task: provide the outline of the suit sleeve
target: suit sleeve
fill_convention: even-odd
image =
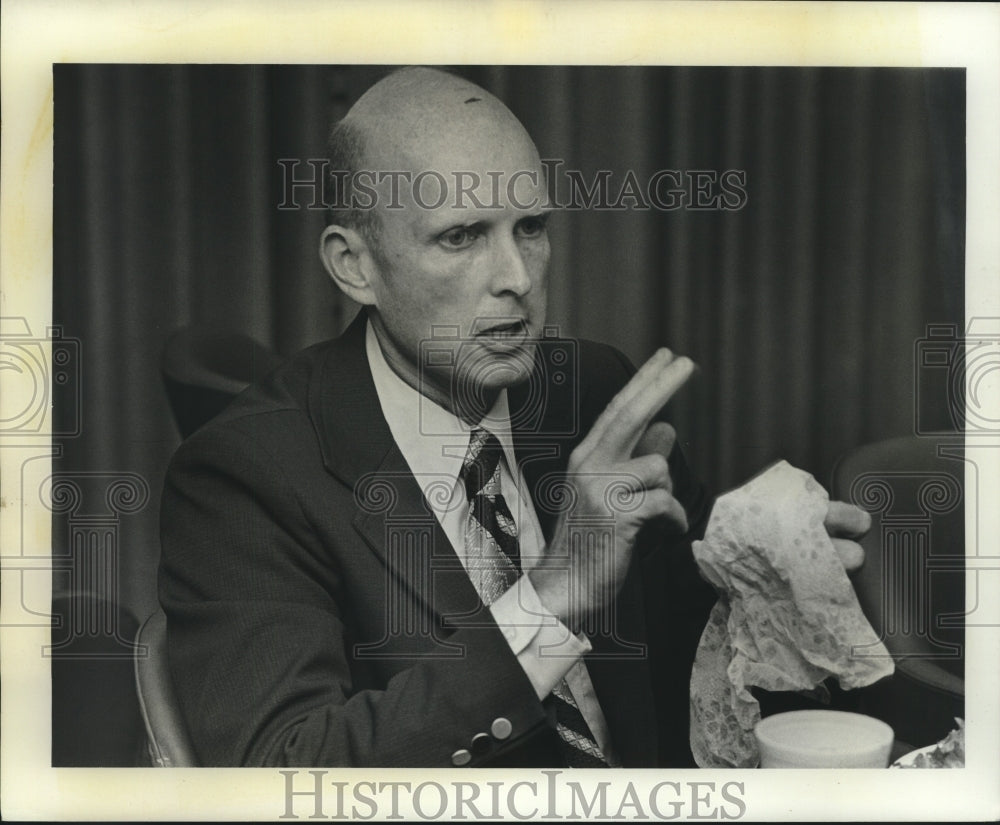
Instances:
[[[323,546],[295,490],[302,482],[289,476],[308,456],[272,456],[251,433],[231,424],[206,429],[180,447],[167,476],[161,512],[162,553],[158,594],[168,619],[169,662],[179,700],[201,765],[451,766],[455,751],[472,750],[472,765],[518,751],[546,730],[544,708],[497,627],[459,628],[447,640],[463,650],[460,656],[412,659],[391,668],[391,677],[354,659],[351,617],[354,606],[335,553]],[[471,748],[471,737],[490,730],[499,717],[511,722],[508,736],[490,736],[485,755]],[[486,608],[478,619],[490,623]]]

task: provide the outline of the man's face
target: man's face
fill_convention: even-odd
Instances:
[[[409,384],[450,408],[487,407],[498,390],[527,379],[545,319],[549,248],[544,177],[533,144],[521,133],[504,127],[492,131],[477,128],[446,143],[419,137],[393,153],[401,163],[390,168],[408,170],[414,182],[425,171],[422,188],[400,178],[397,198],[383,186],[379,206],[378,250],[373,264],[377,272],[373,284],[376,299],[372,320],[389,363]]]

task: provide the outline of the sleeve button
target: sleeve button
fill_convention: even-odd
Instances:
[[[471,749],[473,754],[480,756],[488,752],[492,744],[489,734],[483,733],[478,733],[471,739]]]
[[[458,767],[466,765],[471,761],[471,754],[469,750],[465,749],[459,749],[452,754],[451,759],[453,765]]]
[[[494,738],[498,740],[505,740],[512,734],[512,725],[510,721],[503,717],[499,717],[492,722],[491,728],[491,732]]]

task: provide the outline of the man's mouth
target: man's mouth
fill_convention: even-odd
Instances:
[[[479,331],[475,336],[479,338],[484,338],[497,341],[510,342],[520,341],[526,338],[528,334],[528,328],[526,323],[522,319],[517,321],[495,324]]]

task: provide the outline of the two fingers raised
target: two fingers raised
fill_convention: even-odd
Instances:
[[[595,422],[588,434],[578,447],[586,456],[598,452],[605,461],[616,463],[629,460],[644,437],[651,439],[649,453],[657,446],[655,442],[662,442],[667,433],[661,429],[646,437],[654,416],[689,378],[694,370],[694,364],[688,357],[675,357],[668,349],[660,349],[643,365],[626,385],[612,400]]]

